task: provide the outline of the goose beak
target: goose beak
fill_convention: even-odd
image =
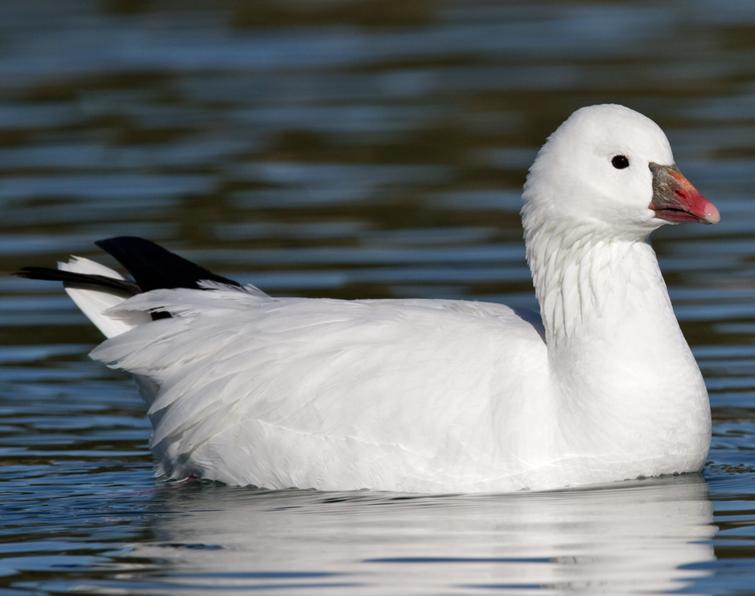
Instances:
[[[716,206],[705,198],[680,171],[675,165],[663,166],[651,162],[649,166],[653,176],[653,196],[649,208],[655,212],[655,217],[672,223],[690,222],[710,224],[717,224],[720,220],[720,215]]]

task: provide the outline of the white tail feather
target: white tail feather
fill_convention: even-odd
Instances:
[[[64,283],[65,291],[78,307],[99,330],[108,338],[119,335],[131,329],[138,324],[148,321],[148,315],[141,313],[134,313],[133,317],[127,318],[105,314],[107,310],[123,302],[125,298],[114,294],[106,290],[76,288]],[[119,273],[105,266],[91,260],[84,258],[73,256],[66,262],[58,262],[58,269],[76,273],[101,275],[121,280],[125,279]]]

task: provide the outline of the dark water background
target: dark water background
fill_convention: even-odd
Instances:
[[[713,406],[714,444],[703,474],[592,490],[536,495],[415,497],[376,493],[267,492],[198,484],[176,485],[153,480],[142,404],[129,380],[85,358],[99,337],[58,288],[2,275],[0,282],[0,581],[9,594],[72,591],[123,593],[291,592],[402,594],[621,592],[755,593],[755,3],[747,0],[556,2],[333,0],[227,2],[36,1],[0,3],[0,271],[50,263],[70,253],[92,256],[94,239],[124,234],[149,236],[225,275],[257,284],[273,293],[357,297],[470,297],[533,306],[517,211],[525,170],[546,134],[578,106],[615,100],[645,112],[666,128],[682,169],[719,206],[724,221],[717,227],[685,226],[661,230],[655,242],[681,323],[706,376]]]

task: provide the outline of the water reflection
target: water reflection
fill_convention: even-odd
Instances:
[[[536,587],[548,592],[612,593],[677,590],[710,573],[709,563],[715,558],[709,539],[715,534],[705,480],[695,474],[658,481],[637,482],[603,489],[535,494],[422,497],[369,493],[321,493],[306,491],[256,491],[203,485],[163,485],[153,503],[152,541],[135,545],[129,557],[162,562],[158,577],[150,587],[236,589],[301,587],[351,590],[360,585],[360,593],[448,593],[460,589],[492,589],[518,592]]]

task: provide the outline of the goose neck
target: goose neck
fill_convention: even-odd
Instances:
[[[573,348],[574,344],[609,342],[616,337],[617,329],[628,329],[641,335],[646,332],[651,333],[657,325],[678,327],[654,251],[647,241],[603,236],[575,225],[559,230],[543,228],[528,231],[526,238],[528,259],[539,304],[549,351]]]

